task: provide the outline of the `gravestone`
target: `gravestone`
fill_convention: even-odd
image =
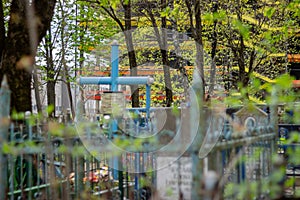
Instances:
[[[269,119],[268,114],[261,109],[255,106],[245,106],[238,111],[234,113],[234,119],[233,121],[239,125],[243,131],[242,138],[246,138],[251,139],[251,137],[259,136],[270,133],[269,126]],[[245,174],[242,173],[240,178],[244,179],[245,178],[249,180],[256,180],[260,179],[262,175],[266,175],[269,173],[269,169],[263,167],[263,163],[266,162],[268,163],[269,158],[268,153],[270,154],[270,149],[267,144],[263,143],[260,140],[250,145],[244,145],[242,149],[246,155],[246,159],[243,165],[245,169]],[[259,152],[260,156],[254,156]],[[265,147],[262,151],[262,146]]]
[[[157,158],[157,165],[158,169],[157,174],[157,187],[159,195],[159,199],[164,200],[170,200],[179,199],[180,193],[183,195],[183,199],[191,199],[192,177],[192,159],[189,157],[182,157],[175,162],[171,162],[175,159],[172,157],[164,157],[162,156]]]
[[[245,106],[233,114],[234,118],[234,122],[238,123],[238,124],[242,125],[246,128],[265,127],[269,124],[268,118],[268,114],[261,109],[255,106]]]

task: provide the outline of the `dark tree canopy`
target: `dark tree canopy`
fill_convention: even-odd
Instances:
[[[4,2],[1,0],[0,9],[0,80],[2,80],[4,74],[7,76],[9,85],[12,92],[11,97],[11,108],[17,112],[32,111],[31,93],[31,87],[32,67],[34,66],[34,62],[37,46],[45,35],[47,30],[50,26],[50,24],[54,11],[56,0],[12,0],[9,6],[9,17],[4,15]]]

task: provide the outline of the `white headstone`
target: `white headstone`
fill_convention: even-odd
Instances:
[[[191,158],[187,157],[182,157],[174,163],[170,163],[175,160],[173,157],[158,157],[157,160],[158,171],[157,172],[157,186],[159,194],[161,200],[170,200],[179,199],[180,191],[182,192],[183,198],[187,200],[191,198],[192,176],[192,162]]]

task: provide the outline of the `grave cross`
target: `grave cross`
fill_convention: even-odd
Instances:
[[[118,85],[137,85],[141,84],[146,85],[146,108],[133,108],[130,110],[146,111],[147,116],[148,120],[150,117],[150,113],[151,93],[151,89],[150,85],[155,81],[152,77],[139,76],[119,77],[119,46],[117,42],[118,41],[113,41],[112,45],[111,46],[111,76],[109,77],[80,77],[79,82],[79,84],[84,85],[92,84],[97,85],[106,84],[111,85],[111,91],[113,92],[117,92],[118,90]],[[117,124],[113,122],[112,127],[112,132],[118,131],[117,130]]]
[[[119,46],[117,42],[118,41],[114,41],[111,46],[111,76],[109,77],[80,77],[79,82],[79,84],[83,85],[92,84],[97,85],[106,84],[111,85],[111,91],[114,92],[118,92],[118,85],[140,85],[138,84],[146,85],[146,108],[133,108],[130,110],[146,111],[147,116],[148,120],[150,117],[151,89],[150,85],[155,81],[152,77],[137,76],[121,77],[119,77]],[[114,169],[118,169],[118,165],[120,165],[121,164],[118,158],[114,158],[112,162],[113,162]],[[115,133],[117,130],[117,121],[113,120],[112,123],[112,133]],[[118,170],[113,170],[114,177],[118,179],[118,173],[117,175]],[[140,163],[136,163],[135,162],[136,168],[140,165]],[[136,179],[136,185],[138,185],[138,179]],[[137,161],[138,162],[139,159],[136,159]]]
[[[117,42],[118,41],[113,41],[112,45],[111,54],[111,76],[109,77],[80,77],[79,82],[81,85],[94,84],[100,85],[102,84],[106,84],[111,85],[111,91],[113,92],[117,92],[118,90],[118,85],[140,85],[138,84],[146,85],[146,108],[139,108],[139,110],[145,110],[147,114],[147,118],[149,118],[150,113],[151,93],[151,89],[150,85],[155,81],[152,77],[139,76],[119,77],[119,46]]]

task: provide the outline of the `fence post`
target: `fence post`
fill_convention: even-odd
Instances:
[[[203,173],[203,160],[199,158],[199,151],[201,147],[202,142],[205,128],[205,122],[203,106],[203,82],[199,72],[196,70],[194,70],[193,77],[192,89],[191,94],[190,119],[190,133],[191,137],[195,136],[190,148],[190,151],[192,159],[192,186],[191,199],[200,199],[201,193],[201,181]],[[194,91],[194,95],[193,97],[192,91]]]
[[[278,95],[277,97],[278,93],[276,87],[273,86],[271,95],[272,99],[270,107],[270,123],[273,128],[275,135],[275,141],[273,145],[272,144],[273,150],[272,148],[273,152],[272,153],[276,152],[278,148],[277,143],[278,139]]]
[[[4,199],[6,198],[7,186],[7,157],[3,152],[3,145],[6,141],[7,142],[9,122],[10,102],[10,94],[11,92],[8,85],[6,76],[4,76],[3,79],[0,90],[0,164],[0,199]]]

